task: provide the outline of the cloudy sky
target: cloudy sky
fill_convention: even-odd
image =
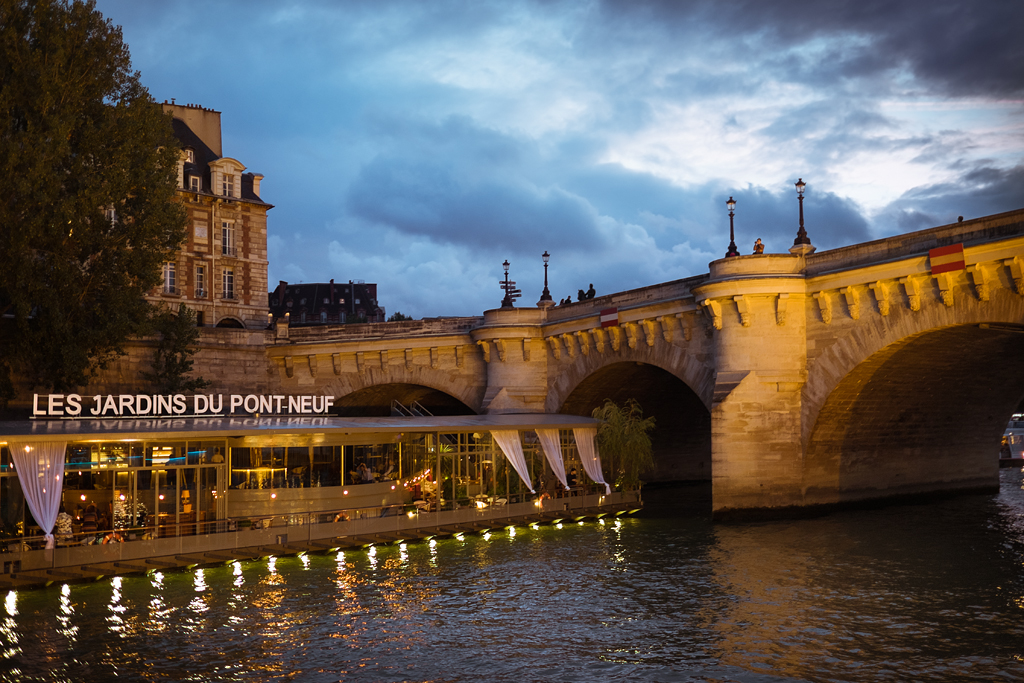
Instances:
[[[1017,0],[712,1],[357,1],[97,0],[100,11],[122,27],[135,64],[153,97],[221,110],[225,153],[265,176],[261,195],[271,204],[269,236],[270,282],[375,281],[384,308],[416,316],[475,315],[500,304],[501,263],[507,258],[527,306],[538,301],[543,284],[542,251],[551,252],[549,285],[556,301],[593,283],[599,294],[700,274],[728,248],[728,196],[735,197],[737,242],[744,254],[760,236],[770,252],[785,252],[792,244],[798,221],[794,181],[804,178],[807,232],[819,250],[1024,207],[1024,3]]]

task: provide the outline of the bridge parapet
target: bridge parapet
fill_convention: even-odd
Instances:
[[[811,254],[806,257],[806,275],[812,276],[921,255],[927,256],[928,251],[939,247],[962,243],[968,246],[974,243],[983,243],[1018,237],[1024,234],[1024,209],[1022,209],[900,235]]]

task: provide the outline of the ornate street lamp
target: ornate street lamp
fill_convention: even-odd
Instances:
[[[807,235],[804,225],[803,203],[804,191],[806,186],[801,177],[795,184],[796,190],[798,194],[799,206],[799,227],[797,236],[794,242],[794,246],[803,245],[810,245],[811,243]]]
[[[729,200],[726,203],[729,209],[730,227],[730,241],[727,253],[726,252],[725,257],[732,257],[740,255],[734,239],[734,208],[736,204],[735,200],[730,196]]]
[[[539,302],[538,303],[538,307],[545,307],[555,305],[549,291],[548,284],[548,264],[550,257],[549,253],[546,251],[542,254],[542,258],[544,265],[544,288]]]
[[[799,202],[799,226],[798,233],[793,245],[789,250],[792,254],[805,256],[814,252],[816,248],[811,243],[804,226],[803,203],[804,193],[806,185],[801,178],[795,184]]]

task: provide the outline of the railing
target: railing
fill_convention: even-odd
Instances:
[[[404,518],[412,521],[411,527],[421,515],[470,511],[498,517],[513,506],[529,502],[543,510],[562,504],[567,508],[577,507],[576,502],[586,497],[603,494],[603,486],[587,485],[557,492],[556,496],[525,494],[468,497],[455,500],[440,498],[440,506],[435,499],[390,505],[335,509],[291,514],[261,515],[243,518],[203,521],[191,521],[66,534],[54,534],[57,548],[65,548],[138,542],[181,537],[206,536],[252,530],[395,518]],[[45,537],[40,534],[21,537],[0,538],[0,555],[7,553],[20,553],[45,549]],[[423,522],[422,526],[433,526],[444,520],[432,519]],[[639,492],[624,492],[624,495],[639,498]]]

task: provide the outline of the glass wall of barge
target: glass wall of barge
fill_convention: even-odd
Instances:
[[[215,533],[258,524],[271,525],[325,522],[350,516],[381,515],[501,505],[543,496],[556,497],[584,492],[583,477],[571,431],[561,430],[562,451],[573,492],[565,492],[556,481],[532,430],[520,432],[534,493],[530,491],[487,432],[393,434],[389,441],[359,444],[247,445],[244,439],[73,441],[66,447],[63,506],[73,519],[72,537],[57,536],[62,544]],[[42,537],[29,512],[7,446],[0,448],[0,552],[41,547]],[[83,533],[80,526],[90,503],[97,508],[97,533]]]

